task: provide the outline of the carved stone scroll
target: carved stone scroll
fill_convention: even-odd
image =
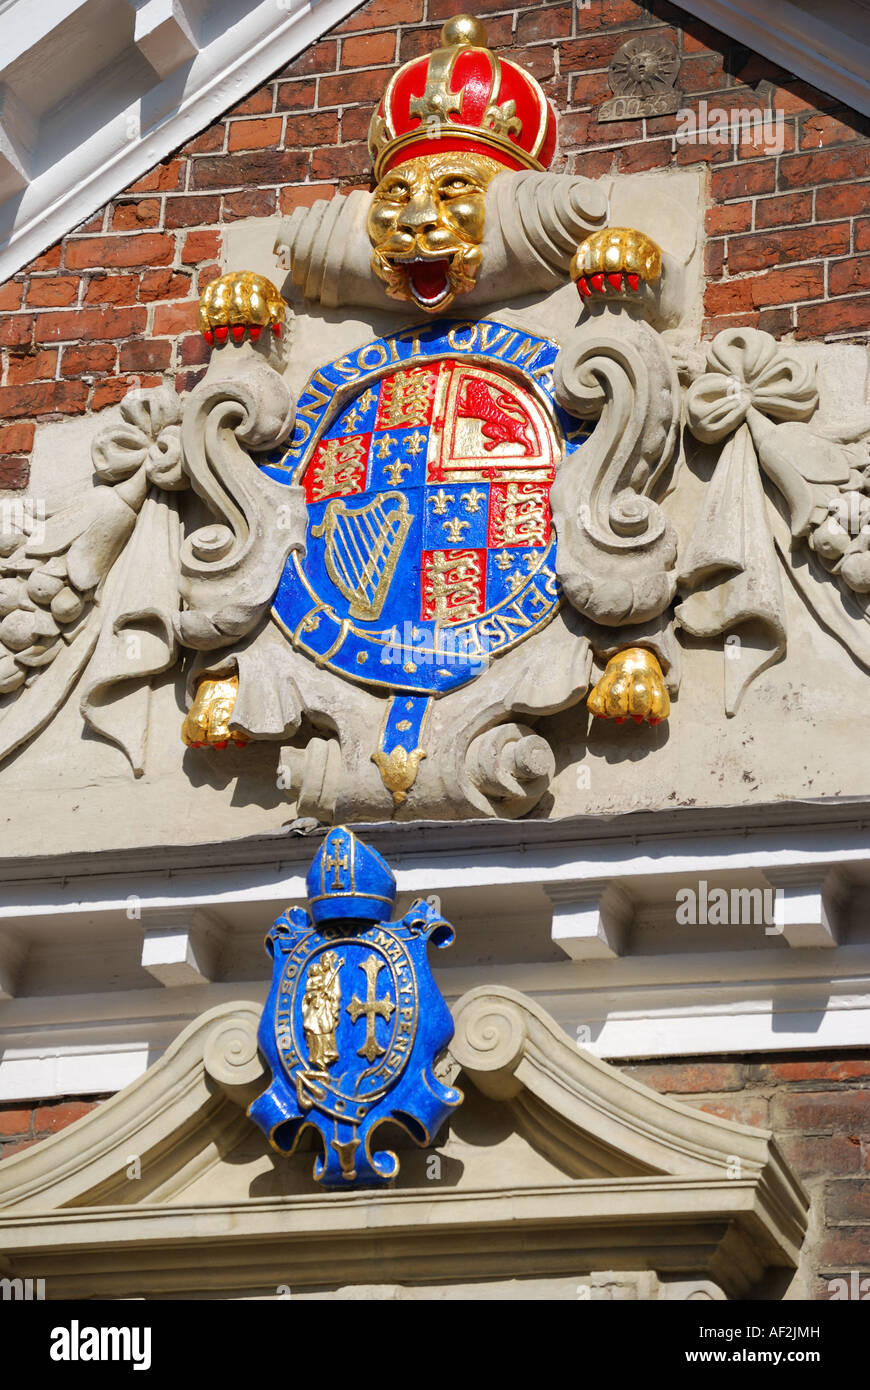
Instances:
[[[557,358],[555,373],[556,398],[578,418],[598,417],[598,426],[578,457],[560,468],[550,494],[558,540],[557,571],[563,589],[573,606],[594,622],[613,627],[642,622],[662,614],[675,592],[676,536],[663,511],[650,494],[673,455],[679,417],[679,389],[671,360],[657,333],[645,323],[624,315],[617,320],[595,313],[575,330]]]

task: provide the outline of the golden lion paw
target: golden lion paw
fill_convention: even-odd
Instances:
[[[669,716],[670,700],[660,665],[656,657],[646,649],[634,647],[618,653],[609,660],[603,675],[588,696],[587,707],[594,716],[621,723],[630,717],[637,723],[646,722],[653,726]]]
[[[593,233],[581,243],[572,260],[570,270],[571,278],[576,281],[580,297],[587,298],[594,294],[606,294],[612,291],[639,291],[641,281],[648,283],[660,279],[662,251],[653,240],[643,233],[631,228],[611,227]]]
[[[198,319],[200,330],[208,343],[224,343],[231,333],[234,340],[240,341],[247,331],[255,341],[265,327],[270,327],[277,337],[281,336],[286,307],[285,302],[275,285],[266,278],[252,272],[244,271],[226,274],[208,285],[199,299]]]
[[[238,676],[217,680],[205,678],[200,682],[194,702],[183,723],[181,734],[183,742],[189,747],[198,748],[205,746],[223,749],[232,743],[237,747],[244,747],[249,741],[245,736],[229,727],[238,692]]]

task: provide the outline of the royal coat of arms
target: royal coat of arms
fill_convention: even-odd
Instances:
[[[786,651],[783,568],[822,627],[870,671],[869,420],[819,422],[816,365],[756,329],[728,328],[703,348],[673,327],[684,322],[686,264],[699,248],[695,208],[690,251],[682,256],[611,217],[612,199],[594,179],[549,171],[557,146],[557,116],[537,82],[517,64],[492,52],[480,22],[462,14],[446,21],[438,47],[399,68],[374,111],[368,139],[377,186],[300,208],[280,227],[274,250],[289,273],[280,291],[265,275],[232,270],[205,288],[198,312],[212,355],[205,378],[186,399],[165,388],[130,394],[91,448],[99,485],[33,530],[0,535],[0,759],[35,735],[74,692],[89,728],[123,747],[137,775],[146,764],[151,683],[187,653],[186,765],[258,742],[275,747],[275,781],[298,817],[327,822],[545,815],[558,764],[547,718],[577,707],[578,739],[592,716],[640,726],[650,748],[680,686],[681,631],[702,643],[745,628],[739,661],[724,659],[724,711],[733,717],[749,684]],[[688,436],[713,453],[687,517],[678,479]]]
[[[396,891],[395,878],[382,857],[342,826],[330,831],[315,857],[307,881],[311,915],[297,907],[280,916],[266,938],[273,961],[273,980],[258,1034],[260,1049],[273,1072],[270,1087],[249,1106],[249,1113],[279,1153],[292,1154],[308,1129],[317,1130],[323,1147],[314,1164],[314,1178],[329,1188],[391,1183],[400,1167],[395,1153],[375,1148],[376,1127],[388,1121],[403,1128],[419,1145],[431,1144],[449,1113],[461,1103],[462,1093],[439,1080],[432,1068],[453,1037],[453,1020],[433,980],[427,958],[427,945],[450,946],[454,931],[429,902],[417,902],[399,922],[389,921]]]
[[[272,478],[303,486],[309,519],[304,553],[293,552],[274,601],[274,615],[297,650],[345,678],[390,692],[376,757],[388,760],[401,748],[412,759],[423,754],[423,730],[432,700],[479,677],[489,662],[550,622],[560,605],[549,497],[558,459],[580,447],[587,435],[553,398],[553,368],[559,345],[486,320],[471,324],[446,321],[366,345],[363,350],[320,368],[298,405],[296,430],[288,446],[265,467]],[[336,417],[334,398],[346,392],[351,373],[354,393]],[[522,361],[525,379],[519,378],[515,358]]]

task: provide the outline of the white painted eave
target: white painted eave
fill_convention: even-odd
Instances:
[[[202,131],[354,10],[356,0],[320,0],[315,5],[295,0],[261,0],[242,14],[232,0],[20,0],[0,10],[0,283],[88,217],[178,147]],[[58,31],[69,32],[82,25],[85,39],[97,31],[115,36],[107,49],[83,42],[64,69],[55,52]],[[107,109],[94,129],[90,117],[96,92]],[[62,99],[51,105],[51,72],[55,70]],[[33,75],[48,68],[42,81]]]
[[[865,0],[681,0],[682,9],[864,115],[870,115],[870,8]]]

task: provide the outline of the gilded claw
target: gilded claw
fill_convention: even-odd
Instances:
[[[646,649],[633,647],[618,653],[610,659],[604,673],[587,698],[587,707],[594,716],[621,723],[630,717],[637,723],[646,722],[654,726],[669,716],[670,702],[661,667],[655,655]]]
[[[253,272],[244,271],[226,274],[207,286],[200,298],[198,313],[199,328],[207,342],[223,344],[231,334],[234,341],[241,341],[247,331],[255,341],[265,327],[270,327],[277,337],[281,337],[286,305],[280,293],[271,281]]]
[[[639,292],[641,283],[651,283],[658,280],[661,274],[662,254],[657,244],[645,234],[632,228],[613,227],[594,232],[581,243],[571,262],[570,273],[582,298],[589,298],[595,294],[601,296],[614,292]]]
[[[198,748],[204,746],[225,749],[231,742],[237,747],[244,747],[249,741],[243,734],[231,728],[230,722],[238,692],[238,677],[234,676],[219,680],[204,679],[200,682],[194,702],[183,723],[181,732],[182,740],[188,747]]]

